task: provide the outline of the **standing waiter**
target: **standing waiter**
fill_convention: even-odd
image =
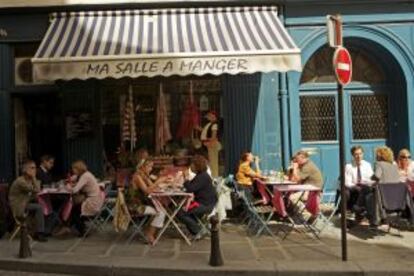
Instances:
[[[210,169],[211,169],[212,177],[217,177],[219,174],[219,153],[222,148],[222,146],[218,138],[218,134],[220,130],[219,127],[218,120],[217,122],[218,117],[216,111],[210,110],[206,115],[208,122],[202,129],[200,127],[201,133],[200,139],[203,144],[207,149]]]

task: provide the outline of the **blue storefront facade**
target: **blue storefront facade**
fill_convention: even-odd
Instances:
[[[224,74],[218,77],[220,81],[225,156],[224,161],[224,173],[232,173],[241,152],[249,149],[262,158],[262,170],[279,170],[287,167],[291,155],[300,148],[309,150],[311,157],[323,171],[328,190],[335,190],[339,166],[338,156],[337,97],[331,62],[332,50],[326,47],[326,14],[342,13],[344,23],[344,44],[350,49],[354,64],[354,80],[346,89],[345,115],[347,148],[357,144],[364,145],[367,160],[372,161],[375,146],[387,144],[396,151],[403,147],[412,148],[414,141],[414,101],[412,93],[414,84],[414,40],[413,5],[407,1],[323,1],[273,1],[270,5],[277,5],[280,19],[301,51],[303,72],[276,72],[232,75]],[[30,151],[29,157],[37,159],[49,144],[54,146],[51,152],[57,155],[63,172],[74,159],[83,158],[88,162],[95,173],[101,174],[103,165],[102,150],[105,138],[105,134],[101,126],[103,121],[102,104],[104,86],[101,81],[95,79],[34,85],[16,85],[15,57],[26,56],[25,49],[28,44],[38,45],[47,31],[49,14],[56,11],[155,8],[153,3],[122,5],[38,7],[34,9],[22,8],[7,8],[0,10],[0,157],[0,179],[11,180],[15,175],[19,157],[15,148]],[[69,140],[59,125],[63,124],[65,116],[79,110],[92,114],[93,134],[86,137]],[[48,107],[42,109],[43,115],[36,117],[36,108],[32,108],[25,116],[38,119],[30,122],[39,128],[29,125],[25,132],[19,131],[19,122],[16,118],[22,111],[18,99],[24,99],[25,103],[35,103],[41,110],[42,102]],[[202,5],[228,6],[269,5],[267,1],[201,1],[191,3],[194,7]],[[34,141],[43,141],[44,145],[38,148],[34,144],[27,148],[21,145],[19,135],[25,135]],[[167,1],[156,6],[165,8],[189,6],[189,4]]]

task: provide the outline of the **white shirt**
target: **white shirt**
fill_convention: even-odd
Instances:
[[[345,170],[345,186],[349,188],[351,188],[355,187],[358,181],[357,176],[357,166],[354,161],[351,163],[346,165]],[[366,184],[368,185],[373,183],[375,181],[371,180],[371,178],[374,173],[372,167],[370,163],[364,160],[362,160],[360,165],[361,177],[361,184]]]
[[[190,167],[189,170],[188,168],[189,174],[187,180],[191,181],[196,175],[191,169]],[[209,166],[207,166],[207,172],[210,177],[212,177],[211,172],[211,170]]]
[[[218,126],[216,122],[210,122],[206,124],[203,128],[201,133],[200,140],[207,140],[207,138],[208,130],[211,124],[216,124],[214,125],[213,125],[211,130],[213,131],[217,131],[218,130]]]

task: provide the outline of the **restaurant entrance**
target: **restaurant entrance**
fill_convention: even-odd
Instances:
[[[56,160],[53,174],[60,177],[64,172],[63,163],[62,138],[63,126],[60,99],[57,93],[45,93],[43,94],[26,94],[17,96],[13,99],[13,103],[15,127],[15,151],[16,173],[17,176],[25,159],[32,159],[37,163],[42,155],[47,154],[54,156]]]

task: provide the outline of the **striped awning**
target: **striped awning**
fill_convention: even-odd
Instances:
[[[34,78],[38,80],[105,78],[137,77],[142,76],[199,75],[210,74],[217,75],[225,73],[232,74],[276,71],[301,70],[300,51],[295,44],[278,18],[276,7],[230,7],[226,8],[206,8],[116,11],[76,12],[53,14],[51,24],[33,60],[34,68]]]

